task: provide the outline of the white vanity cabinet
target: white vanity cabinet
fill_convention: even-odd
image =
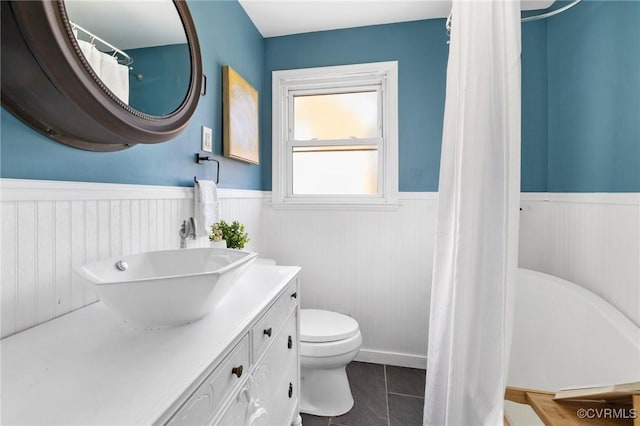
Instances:
[[[298,416],[299,356],[298,352],[299,332],[297,288],[297,279],[294,279],[264,313],[255,320],[249,330],[218,365],[213,366],[213,371],[166,424],[173,426],[182,425],[219,425],[223,426],[260,425],[264,426],[299,424]]]
[[[299,406],[299,267],[252,265],[238,280],[230,291],[210,315],[191,324],[159,330],[137,330],[127,326],[110,313],[104,304],[96,303],[2,340],[0,348],[2,358],[1,381],[2,387],[0,424],[22,425],[47,424],[74,425],[210,425],[233,426],[255,425],[276,426],[300,425]]]

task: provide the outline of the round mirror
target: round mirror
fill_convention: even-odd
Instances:
[[[191,63],[186,35],[176,7],[172,0],[135,2],[125,2],[82,0],[65,0],[64,4],[72,30],[83,56],[94,73],[121,102],[140,112],[154,116],[165,116],[178,109],[187,95],[190,81]]]
[[[21,1],[1,1],[2,37],[2,104],[9,111],[38,131],[55,140],[77,148],[95,151],[115,151],[125,149],[139,143],[157,143],[172,139],[186,128],[197,106],[200,94],[202,70],[199,46],[192,19],[185,0],[116,1],[91,0]]]

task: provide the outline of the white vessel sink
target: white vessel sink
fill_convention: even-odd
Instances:
[[[256,253],[231,249],[217,248],[194,248],[156,251],[98,261],[76,267],[75,272],[97,291],[101,301],[129,325],[135,328],[153,329],[179,325],[195,321],[212,312],[237,279],[257,257]]]

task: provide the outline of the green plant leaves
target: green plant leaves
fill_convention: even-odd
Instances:
[[[222,231],[223,238],[226,242],[228,248],[243,249],[246,243],[250,241],[248,234],[245,231],[245,226],[236,220],[229,224],[223,220],[221,220],[211,225],[211,233],[208,238],[213,241],[213,231],[218,230]]]

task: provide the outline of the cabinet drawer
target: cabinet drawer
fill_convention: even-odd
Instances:
[[[245,334],[243,338],[189,398],[167,424],[172,425],[182,425],[209,424],[223,402],[244,376],[249,373],[249,336]]]
[[[270,341],[274,339],[276,334],[285,322],[292,307],[298,303],[297,294],[297,279],[289,284],[284,292],[265,314],[252,330],[253,348],[253,361],[256,362],[263,353]]]

